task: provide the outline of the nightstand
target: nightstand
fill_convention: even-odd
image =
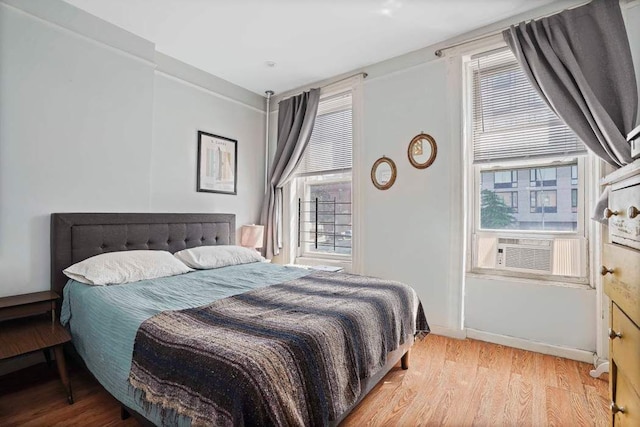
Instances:
[[[57,366],[62,383],[66,390],[68,403],[73,405],[73,398],[65,361],[63,349],[63,344],[68,342],[72,339],[66,329],[60,325],[55,314],[55,306],[59,297],[53,290],[0,298],[0,360],[3,360],[38,351],[44,351],[48,361],[50,348],[54,351]]]

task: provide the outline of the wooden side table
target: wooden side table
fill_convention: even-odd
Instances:
[[[49,362],[48,349],[53,349],[59,374],[66,391],[69,404],[73,404],[73,398],[63,350],[63,344],[70,341],[71,337],[65,328],[60,325],[55,314],[55,305],[59,297],[54,291],[46,291],[0,298],[0,360],[7,359],[38,351],[44,351]]]

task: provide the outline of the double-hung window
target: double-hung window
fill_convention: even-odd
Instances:
[[[467,130],[470,163],[468,177],[471,212],[469,238],[471,253],[469,270],[474,272],[559,280],[559,275],[570,281],[587,282],[587,250],[585,224],[586,148],[580,140],[552,111],[531,85],[510,50],[505,47],[465,58],[465,70],[467,93]]]
[[[297,257],[314,258],[325,258],[350,261],[352,250],[352,156],[353,136],[352,91],[345,92],[330,94],[321,98],[315,123],[309,143],[297,172],[295,202],[297,206]]]

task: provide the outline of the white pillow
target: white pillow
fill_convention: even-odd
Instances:
[[[221,246],[202,246],[180,251],[173,255],[188,266],[197,269],[211,269],[235,265],[259,262],[265,260],[256,250],[239,246],[229,245],[223,245]]]
[[[128,283],[143,280],[177,275],[193,271],[166,251],[152,250],[131,250],[133,251],[110,252],[91,257],[69,267],[63,271],[66,276],[74,280],[91,285],[108,285]]]

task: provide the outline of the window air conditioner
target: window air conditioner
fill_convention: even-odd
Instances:
[[[551,274],[553,266],[553,239],[523,239],[499,238],[497,248],[496,268],[504,270]]]

